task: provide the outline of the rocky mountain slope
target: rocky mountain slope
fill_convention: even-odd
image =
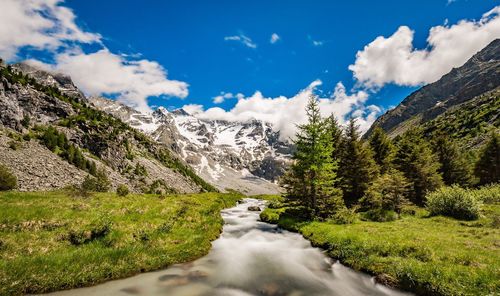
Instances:
[[[247,122],[231,122],[215,120],[201,120],[181,109],[170,112],[161,107],[151,114],[142,113],[117,102],[102,98],[90,98],[91,102],[98,108],[111,114],[138,129],[150,135],[159,142],[166,144],[181,158],[191,165],[200,176],[221,190],[232,188],[249,194],[274,193],[279,191],[276,181],[283,172],[291,154],[290,144],[280,141],[278,132],[273,131],[270,125],[258,120]]]
[[[493,93],[500,88],[500,39],[497,39],[475,55],[462,66],[454,69],[437,81],[421,88],[406,98],[395,108],[378,118],[365,135],[365,138],[369,136],[374,127],[379,126],[394,137],[413,127],[429,122],[446,112],[450,110],[459,110],[461,105],[466,103],[470,106],[488,104],[499,99],[498,95],[489,95],[482,98],[482,94]],[[495,110],[497,118],[499,110]],[[469,129],[474,128],[469,125]]]
[[[18,178],[19,190],[48,190],[79,183],[89,174],[94,174],[97,169],[105,170],[114,187],[120,184],[127,184],[133,191],[148,192],[194,192],[216,190],[193,172],[191,168],[173,154],[166,145],[160,144],[116,118],[94,108],[67,76],[49,73],[24,64],[6,65],[0,62],[0,162],[10,168]]]

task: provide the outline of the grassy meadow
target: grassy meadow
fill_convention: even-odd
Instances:
[[[462,221],[440,216],[430,217],[425,209],[417,209],[413,215],[403,215],[401,219],[390,222],[374,222],[358,220],[352,224],[341,225],[326,221],[301,221],[289,214],[286,207],[268,208],[260,215],[262,220],[278,224],[287,229],[299,232],[314,245],[325,249],[328,255],[357,270],[364,271],[377,276],[377,280],[383,283],[415,292],[419,295],[500,295],[500,204],[485,204],[482,209],[480,219],[475,221]]]
[[[190,261],[206,254],[211,249],[211,241],[219,236],[223,223],[220,213],[221,209],[235,205],[242,195],[232,194],[209,193],[186,195],[131,195],[120,197],[113,193],[94,194],[88,198],[79,198],[69,197],[65,192],[41,192],[37,193],[5,192],[0,194],[0,295],[13,295],[29,293],[39,293],[84,286],[92,285],[108,280],[120,278],[165,267],[172,264]]]

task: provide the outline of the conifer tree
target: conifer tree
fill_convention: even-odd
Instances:
[[[479,159],[476,164],[475,169],[475,173],[479,180],[479,185],[483,185],[500,182],[500,137],[497,132],[493,132],[490,137],[489,141],[484,146],[480,153]]]
[[[429,143],[423,139],[419,130],[411,130],[402,135],[398,143],[398,149],[395,156],[395,167],[402,172],[411,184],[408,196],[413,203],[420,205],[424,204],[425,193],[435,190],[443,184],[441,176],[438,171],[440,165],[438,160],[431,148]]]
[[[373,156],[376,163],[379,165],[381,174],[388,172],[392,166],[392,162],[394,158],[395,149],[393,144],[391,140],[387,135],[382,128],[376,127],[373,132],[369,140],[370,146],[373,152]]]
[[[366,190],[378,174],[378,169],[373,157],[373,153],[368,145],[364,145],[363,141],[361,140],[359,131],[354,119],[351,119],[346,129],[342,144],[342,156],[339,163],[339,170],[340,182],[343,193],[343,197],[346,205],[351,206],[357,203],[358,200],[363,197]]]
[[[457,184],[461,186],[469,186],[472,181],[470,171],[470,167],[465,159],[458,146],[451,138],[444,134],[440,134],[435,136],[432,142],[432,148],[438,159],[441,166],[438,171],[442,174],[443,182],[447,185]]]
[[[322,119],[319,110],[318,102],[316,97],[311,97],[307,105],[306,110],[308,120],[307,124],[299,125],[294,143],[296,147],[296,151],[293,157],[294,162],[291,166],[289,171],[283,179],[288,198],[299,200],[303,204],[309,208],[314,216],[327,216],[337,208],[341,206],[340,192],[334,185],[337,178],[336,174],[337,164],[332,158],[333,148],[331,144],[331,135],[326,128],[325,120]]]
[[[332,114],[328,117],[327,117],[325,121],[327,130],[330,133],[333,152],[332,150],[332,159],[336,161],[339,161],[341,157],[342,147],[342,142],[343,138],[341,126],[339,125],[338,121],[335,116]]]

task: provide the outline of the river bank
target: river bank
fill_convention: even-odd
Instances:
[[[304,296],[356,296],[363,295],[386,296],[403,296],[408,294],[376,284],[370,276],[353,270],[329,258],[318,248],[314,247],[297,233],[287,231],[276,226],[259,220],[260,210],[265,207],[265,201],[245,197],[237,206],[222,210],[221,214],[225,222],[221,236],[212,243],[212,248],[208,254],[192,262],[173,265],[165,269],[154,272],[144,273],[128,278],[109,282],[91,287],[55,292],[52,296],[123,295],[132,294],[136,295],[203,296],[213,295],[222,296],[279,296],[283,295]]]
[[[73,198],[62,192],[39,192],[35,193],[3,192],[0,196],[0,295],[19,295],[29,293],[40,293],[98,284],[108,280],[127,277],[142,272],[155,270],[178,263],[191,261],[208,253],[211,247],[211,242],[220,236],[223,224],[220,210],[233,206],[241,199],[242,195],[212,193],[185,195],[132,195],[120,197],[113,193],[95,194],[89,198]]]
[[[381,222],[357,221],[353,224],[339,225],[330,222],[308,221],[301,221],[286,214],[284,208],[272,209],[268,208],[261,215],[262,220],[277,224],[285,229],[300,233],[314,245],[326,250],[328,255],[355,269],[374,275],[380,282],[422,295],[493,295],[500,294],[500,255],[500,230],[498,224],[498,218],[500,214],[500,205],[485,205],[482,212],[483,217],[479,221],[466,222],[444,217],[427,217],[425,210],[420,210],[414,215],[405,215],[399,220],[391,222]]]

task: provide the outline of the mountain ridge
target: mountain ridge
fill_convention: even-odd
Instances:
[[[182,109],[170,111],[161,107],[150,113],[142,113],[113,100],[93,96],[90,100],[94,106],[123,120],[132,126],[152,136],[155,140],[168,145],[177,155],[188,163],[202,176],[221,190],[232,188],[248,194],[279,193],[280,189],[276,183],[278,178],[283,174],[291,155],[291,144],[280,140],[279,133],[273,130],[271,125],[259,120],[252,120],[244,122],[232,122],[220,120],[213,120],[199,119]]]
[[[380,127],[393,137],[403,133],[412,126],[423,124],[437,117],[445,112],[452,107],[459,105],[489,91],[495,90],[500,84],[500,39],[496,39],[468,60],[464,65],[453,69],[448,73],[442,76],[438,81],[424,86],[408,96],[395,108],[385,113],[376,120],[363,137],[368,138],[375,127]],[[411,124],[403,124],[411,120]]]

